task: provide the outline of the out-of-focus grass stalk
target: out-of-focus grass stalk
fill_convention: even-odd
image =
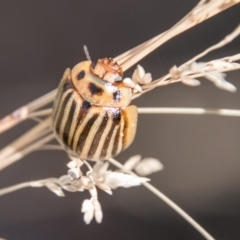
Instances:
[[[150,184],[146,182],[142,183],[146,188],[158,197],[175,211],[180,215],[191,225],[201,234],[203,235],[205,239],[210,240],[214,240],[214,238],[204,229],[192,218],[183,210],[176,204],[165,195],[156,188]],[[46,179],[38,180],[34,181],[30,181],[21,183],[8,187],[1,189],[0,190],[0,196],[28,187],[45,187],[53,183],[57,184],[58,186],[63,188],[64,190],[64,187],[59,179],[55,178],[48,178]],[[113,165],[121,170],[121,171],[126,173],[135,175],[135,173],[131,171],[125,169],[124,165],[123,165],[114,159],[112,158],[108,159],[108,161]],[[88,166],[89,169],[93,169],[92,168],[87,161],[83,162]],[[61,194],[57,196],[64,196],[64,193]]]
[[[40,109],[53,102],[56,94],[56,90],[53,91],[22,107],[17,110],[0,121],[0,133],[6,131],[24,120],[31,118],[42,122],[0,151],[0,170],[19,160],[26,155],[35,150],[40,149],[45,147],[54,150],[55,146],[45,144],[55,139],[51,129],[51,118],[49,117],[51,113],[51,109]],[[176,24],[168,30],[138,46],[126,52],[115,58],[122,67],[124,71],[131,67],[151,52],[163,44],[179,34],[232,6],[240,2],[240,0],[234,0],[230,1],[222,0],[203,1],[203,0],[198,3],[195,8]],[[220,109],[199,109],[175,108],[139,108],[139,113],[164,114],[168,113],[177,114],[209,114],[227,116],[240,116],[240,110]],[[232,41],[240,32],[240,25],[233,32],[220,42],[209,48],[180,66],[177,70],[186,71],[189,77],[194,78],[204,76],[204,72],[197,72],[189,68],[191,64],[211,51],[221,47]],[[209,234],[187,214],[174,203],[159,191],[148,183],[143,184],[147,188],[174,209],[202,234],[206,239],[213,240],[213,237]],[[158,86],[162,86],[172,83],[181,81],[181,78],[172,78],[170,73],[148,84],[143,87],[143,92],[135,95],[133,99],[139,96],[143,93],[149,91]],[[0,195],[6,194],[13,191],[29,186],[35,187],[44,185],[48,179],[46,179],[38,185],[39,181],[28,182],[16,185],[12,187],[0,190]],[[218,68],[218,71],[221,72],[239,69],[239,65],[233,64],[231,68],[225,69]],[[227,58],[227,61],[235,61],[240,59],[240,54],[238,54]],[[114,165],[124,170],[123,166],[113,159],[108,160]],[[43,116],[46,119],[38,119]]]
[[[43,116],[47,118],[41,122],[35,127],[0,151],[0,170],[1,170],[18,160],[19,160],[24,156],[33,151],[42,148],[43,150],[45,144],[54,139],[54,135],[50,134],[51,130],[51,118],[49,117],[52,111],[51,109],[37,110],[53,101],[56,92],[55,90],[17,110],[0,121],[0,133],[10,128],[28,118],[38,119]],[[183,114],[208,114],[230,116],[239,116],[238,110],[220,109],[189,109],[185,108],[180,109],[174,108],[139,108],[139,113],[168,114],[174,113]],[[206,74],[204,70],[197,70],[191,69],[191,64],[196,60],[210,52],[229,43],[240,34],[240,24],[235,30],[221,41],[199,54],[195,57],[180,66],[177,70],[192,78],[196,78],[204,76]],[[212,71],[219,71],[221,72],[239,69],[240,65],[233,62],[240,59],[240,53],[232,56],[222,58],[205,63],[206,66],[211,66]],[[175,79],[171,79],[171,74],[169,73],[161,78],[143,86],[143,92],[134,95],[133,99],[140,96],[140,95],[157,87],[181,81],[181,75]],[[218,62],[220,63],[224,62],[228,63],[232,63],[230,67],[214,67]],[[48,133],[50,135],[41,138]],[[49,149],[57,148],[52,146]]]
[[[214,238],[204,229],[191,217],[182,209],[170,199],[160,191],[149,183],[147,182],[141,184],[145,187],[169,206],[180,215],[191,225],[201,234],[208,240],[214,240]],[[128,173],[135,174],[134,172],[124,170],[124,166],[113,158],[108,159],[108,161],[115,166],[120,169],[124,172]]]
[[[27,154],[35,150],[46,143],[54,139],[54,136],[50,127],[51,125],[51,118],[49,117],[37,125],[7,146],[1,150],[0,155],[0,170],[1,170],[20,159]]]
[[[231,7],[240,2],[240,0],[224,1],[226,0],[217,0],[209,1],[207,4],[206,1],[202,0],[181,20],[170,29],[130,50],[129,50],[115,58],[114,58],[122,67],[124,71],[131,67],[151,52],[161,45],[177,35],[202,22],[221,12],[230,7]],[[53,90],[45,95],[22,107],[18,109],[12,113],[1,120],[0,121],[0,133],[4,132],[12,127],[34,115],[38,115],[41,113],[35,111],[48,104],[53,102],[56,94],[56,90]],[[169,75],[164,76],[164,77],[155,81],[163,80],[164,81],[168,79]],[[50,114],[47,111],[46,114]],[[136,95],[134,98],[138,96]]]
[[[141,114],[184,114],[203,115],[216,115],[225,116],[240,117],[240,110],[230,109],[213,109],[195,108],[154,108],[148,107],[150,108],[138,108],[138,112]]]

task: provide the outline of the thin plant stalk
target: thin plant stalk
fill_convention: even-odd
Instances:
[[[214,109],[194,108],[160,108],[158,107],[154,108],[148,107],[150,108],[138,108],[138,113],[143,114],[182,114],[205,115],[216,115],[225,116],[240,117],[240,110],[234,109]]]
[[[114,58],[122,67],[124,71],[131,67],[143,58],[148,54],[153,51],[167,41],[179,34],[200,23],[225,10],[230,7],[231,7],[240,2],[240,0],[234,0],[227,3],[223,0],[217,0],[206,3],[206,1],[200,1],[193,10],[189,13],[181,20],[171,28],[168,30],[130,50],[129,50],[115,58]],[[56,89],[43,96],[31,102],[23,107],[18,109],[0,121],[0,133],[5,131],[16,125],[22,121],[28,119],[30,114],[34,115],[33,112],[46,105],[50,103],[54,100],[57,91]],[[136,95],[134,98],[138,96]]]
[[[1,150],[0,155],[0,170],[4,168],[10,164],[16,161],[21,159],[24,154],[25,149],[27,153],[31,152],[32,148],[30,146],[36,142],[36,141],[40,141],[39,143],[39,147],[44,143],[46,143],[46,141],[41,141],[41,138],[52,131],[50,127],[51,125],[51,118],[47,118],[39,124],[27,132],[7,146]]]
[[[153,81],[149,84],[143,86],[143,92],[137,94],[132,98],[134,99],[140,96],[144,93],[154,89],[154,88],[182,81],[181,77],[182,77],[183,72],[185,68],[188,67],[197,60],[211,52],[228,44],[234,40],[235,38],[239,36],[240,32],[240,25],[238,25],[234,30],[223,39],[219,42],[213,45],[204,51],[194,57],[177,68],[180,74],[181,70],[182,72],[178,77],[174,76],[173,76],[169,73],[162,77],[158,79]],[[220,67],[220,66],[214,68],[214,64],[222,62],[227,62],[232,63],[240,60],[240,53],[239,53],[232,56],[225,57],[220,59],[210,61],[205,65],[212,66],[212,71],[219,72],[224,72],[236,70],[240,69],[240,64],[232,64],[230,68],[228,65],[227,69],[225,66]],[[196,72],[196,70],[192,70],[191,67],[183,74],[187,75],[193,79],[196,78],[203,77],[205,73],[205,71],[200,72]]]
[[[159,198],[169,206],[180,215],[201,234],[208,240],[214,240],[214,238],[203,228],[191,217],[183,210],[176,204],[165,195],[156,188],[149,183],[147,182],[143,183],[142,184],[142,185]],[[124,166],[113,158],[108,159],[108,160],[111,164],[120,169],[124,172],[135,174],[134,172],[124,170]]]
[[[32,152],[38,150],[49,149],[53,149],[62,150],[61,146],[50,146],[45,144],[51,141],[55,138],[53,134],[50,134],[51,130],[50,127],[51,123],[48,118],[48,121],[41,125],[40,126],[42,128],[36,128],[40,125],[38,125],[34,128],[6,147],[0,152],[0,171],[9,166],[23,157]],[[240,117],[240,110],[236,109],[215,109],[193,108],[154,108],[148,107],[150,108],[138,108],[138,114],[181,114],[187,115],[185,114],[194,115],[216,115],[223,116]],[[29,145],[28,143],[32,141],[26,142],[22,141],[24,140],[26,136],[30,135],[32,140],[36,141]],[[42,139],[42,135],[47,133],[49,134]],[[31,132],[34,132],[33,136]],[[38,135],[35,133],[38,132]]]
[[[177,25],[183,25],[184,21],[185,25],[180,33],[204,21],[225,10],[230,7],[231,7],[240,2],[239,0],[230,1],[227,3],[223,0],[218,0],[209,2],[207,8],[206,5],[206,1],[202,0],[194,7],[191,12],[187,14],[184,18],[172,27],[171,29],[174,32]],[[131,58],[138,53],[144,48],[146,48],[151,45],[156,43],[157,41],[160,46],[160,45],[164,43],[164,41],[160,39],[164,36],[163,35],[167,33],[167,31],[166,31],[149,40],[130,50],[129,50],[115,58],[115,60],[119,62],[119,64],[121,64],[125,63]],[[173,37],[177,35],[178,33],[173,33]],[[135,63],[140,60],[135,59]],[[127,66],[126,70],[127,69],[131,66]],[[194,24],[190,26],[189,27],[190,24]],[[163,42],[158,42],[160,40]]]
[[[21,183],[8,187],[1,189],[0,190],[0,196],[2,196],[18,190],[28,187],[41,187],[45,185],[43,184],[50,182],[54,182],[59,183],[59,180],[56,178],[46,178],[48,179],[44,179],[35,181],[30,181]]]
[[[226,45],[233,41],[236,38],[240,35],[240,23],[232,32],[219,42],[216,44],[208,48],[204,51],[201,53],[197,55],[193,58],[186,62],[184,65],[189,65],[199,59],[211,52],[217,49],[221,48]],[[183,66],[182,64],[181,68]]]
[[[32,117],[49,115],[51,111],[52,110],[46,109],[41,111],[35,112],[33,112],[48,104],[52,103],[56,95],[56,90],[54,90],[50,92],[31,102],[22,107],[21,107],[13,112],[2,119],[0,121],[0,134],[6,131],[15,126],[21,122],[27,119]]]
[[[0,170],[19,160],[24,156],[33,151],[46,148],[55,148],[53,145],[45,145],[55,137],[51,132],[51,118],[49,117],[52,109],[38,110],[50,103],[54,100],[56,93],[56,89],[49,93],[28,104],[9,115],[0,121],[0,133],[14,126],[24,120],[31,118],[41,122],[36,126],[12,143],[3,149],[0,153]],[[124,71],[131,67],[155,49],[174,37],[190,28],[207,19],[240,2],[240,0],[235,0],[229,1],[219,0],[205,1],[203,0],[198,3],[195,8],[181,20],[171,28],[157,36],[115,58],[122,67]],[[147,114],[151,113],[158,114],[208,114],[240,117],[240,110],[221,109],[183,108],[139,108],[139,113]],[[144,183],[143,185],[170,206],[184,218],[207,239],[213,240],[213,237],[208,233],[186,213],[157,189],[148,183]],[[209,48],[179,67],[186,67],[211,51],[221,47],[233,40],[240,32],[240,25],[228,37],[217,44]],[[141,94],[137,94],[132,98],[135,98],[143,93],[152,89],[157,86],[161,86],[176,82],[181,81],[181,78],[172,78],[171,72],[148,85]],[[0,190],[0,196],[25,187],[39,187],[44,185],[50,179],[46,179],[38,181],[26,182],[7,188]],[[124,166],[112,158],[108,161],[124,171]],[[188,71],[189,76],[194,77],[199,77],[205,75],[201,72]],[[238,65],[234,65],[230,70],[240,69]],[[229,71],[229,69],[221,69],[220,72]],[[234,57],[239,61],[239,53]],[[43,116],[48,117],[43,120],[38,118]],[[53,180],[57,182],[58,178]]]
[[[131,49],[128,53],[128,56],[124,58],[123,62],[121,55],[115,59],[120,63],[124,71],[125,71],[135,64],[151,52],[169,40],[173,38],[179,34],[191,28],[204,21],[226,9],[240,2],[240,0],[231,1],[227,4],[222,0],[217,0],[215,1],[211,1],[208,3],[203,3],[206,1],[201,1],[187,15],[171,28],[163,33],[154,38],[157,39],[152,41],[150,40],[144,44],[139,46],[137,50],[135,48],[133,52],[135,54],[131,54]]]
[[[183,210],[176,204],[161,192],[149,183],[145,182],[146,183],[142,183],[146,188],[158,197],[169,206],[174,210],[188,222],[201,234],[208,240],[214,240],[214,238]],[[28,187],[40,187],[47,186],[49,182],[53,183],[53,182],[61,186],[61,182],[56,178],[48,178],[41,180],[24,182],[8,187],[1,189],[0,190],[0,196]],[[125,169],[123,165],[114,159],[112,158],[111,158],[107,160],[113,165],[120,169],[122,171],[126,173],[136,175],[136,174],[131,171]],[[88,162],[84,161],[84,162],[92,172],[92,168]],[[64,196],[64,193],[63,195],[60,196]]]

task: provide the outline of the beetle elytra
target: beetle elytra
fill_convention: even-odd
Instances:
[[[132,142],[135,136],[137,124],[138,112],[136,106],[130,105],[133,89],[123,83],[122,78],[123,74],[121,68],[116,62],[109,58],[99,59],[96,65],[89,61],[80,62],[71,70],[67,68],[65,72],[58,88],[58,92],[54,102],[52,118],[54,132],[62,145],[72,154],[82,159],[95,161],[107,159],[115,156],[128,147]]]

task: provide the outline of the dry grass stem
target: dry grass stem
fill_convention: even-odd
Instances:
[[[41,180],[25,182],[1,189],[0,190],[0,196],[2,196],[27,187],[47,187],[56,194],[61,197],[65,196],[62,189],[69,191],[82,191],[84,190],[73,182],[77,180],[73,175],[72,183],[72,187],[67,176],[63,176],[59,178],[49,178]],[[188,222],[201,234],[208,240],[214,240],[214,238],[183,210],[171,200],[157,189],[150,184],[145,181],[139,183],[143,184],[148,190],[149,190],[153,193],[178,213]],[[89,181],[93,181],[99,188],[111,194],[111,190],[107,186],[102,183],[98,183],[94,178],[98,179],[99,177],[102,178],[102,174],[104,174],[108,168],[108,164],[99,162],[94,165],[96,166],[92,168],[88,162],[84,161],[84,163],[90,171],[86,175],[90,178],[87,181],[88,187],[87,187],[93,200],[98,201],[98,195],[95,187],[91,183],[89,186]],[[131,171],[114,159],[110,158],[108,161],[113,165],[123,172],[138,177],[135,173]],[[90,219],[87,218],[88,214],[84,216],[86,223],[90,223],[94,215],[91,215]],[[83,201],[86,203],[85,201],[90,201],[88,200]],[[117,173],[121,175],[121,173]]]
[[[53,101],[56,95],[56,90],[54,90],[50,92],[35,100],[16,110],[12,113],[0,120],[0,134],[8,130],[23,121],[29,118],[40,116],[50,115],[51,111],[52,110],[47,109],[40,111],[35,111],[43,107],[48,104],[52,104]]]
[[[240,33],[240,24],[234,31],[227,36],[222,40],[216,44],[210,47],[201,53],[197,55],[185,63],[178,67],[172,68],[168,74],[160,78],[155,80],[148,84],[142,86],[143,91],[134,95],[133,98],[134,99],[140,96],[144,93],[152,90],[157,87],[183,81],[186,77],[189,79],[193,79],[205,76],[207,72],[224,72],[236,70],[240,69],[240,63],[236,62],[240,60],[240,53],[230,56],[219,59],[214,60],[204,63],[197,64],[196,61],[197,60],[204,56],[212,51],[222,47],[234,40]]]
[[[35,150],[51,140],[55,138],[50,127],[51,125],[51,118],[47,118],[47,119],[43,121],[39,124],[27,132],[7,146],[1,150],[0,155],[0,170],[1,170],[18,160],[19,160],[24,156],[29,153]]]
[[[157,189],[147,182],[150,179],[143,177],[138,177],[131,169],[127,169],[126,166],[138,165],[141,173],[141,165],[139,165],[141,158],[137,156],[125,166],[113,159],[107,160],[122,171],[114,172],[108,170],[109,163],[98,162],[93,166],[87,162],[70,156],[72,161],[67,165],[69,168],[68,174],[58,178],[51,178],[35,181],[31,181],[14,185],[0,190],[0,196],[13,192],[26,187],[46,187],[59,196],[64,196],[62,189],[69,191],[76,192],[88,190],[91,198],[84,201],[82,205],[82,211],[84,214],[84,220],[88,225],[94,217],[99,224],[102,220],[102,212],[100,203],[98,201],[97,187],[111,195],[113,189],[120,187],[127,187],[136,186],[142,184],[177,212],[207,239],[213,240],[213,237],[208,233],[195,221],[186,213]],[[124,84],[133,84],[135,88],[133,98],[134,99],[151,90],[157,87],[179,82],[192,86],[198,86],[200,83],[197,78],[203,77],[212,82],[219,88],[233,92],[237,90],[232,84],[225,80],[225,72],[240,69],[240,53],[230,56],[202,63],[195,62],[212,51],[222,47],[234,40],[240,33],[240,25],[235,28],[233,32],[220,41],[181,65],[179,67],[173,66],[166,75],[151,82],[151,74],[145,72],[143,68],[138,66],[133,75],[132,82],[125,79]],[[56,94],[56,89],[47,94],[20,108],[4,118],[0,122],[0,134],[27,119],[32,119],[40,122],[34,127],[0,151],[0,171],[10,165],[21,159],[28,154],[37,150],[63,150],[62,146],[48,144],[55,138],[51,128],[51,108],[46,108],[47,104],[52,104]],[[201,0],[187,15],[171,28],[155,37],[136,47],[114,58],[122,67],[124,72],[138,62],[147,55],[166,42],[178,35],[230,7],[240,2],[240,0]],[[138,108],[139,114],[189,114],[229,116],[240,117],[240,110],[230,109],[177,108],[152,108]],[[164,167],[155,159],[146,159],[141,164],[150,164],[149,173],[160,170]],[[87,166],[88,170],[84,175],[81,170],[82,165]]]
[[[45,185],[46,183],[53,182],[53,181],[57,183],[59,182],[57,178],[48,178],[46,179],[34,181],[25,182],[17,184],[13,186],[4,188],[0,190],[0,196],[2,196],[6,194],[12,193],[12,192],[28,187],[41,187]]]
[[[129,50],[115,58],[115,59],[122,67],[124,71],[131,67],[143,58],[148,54],[164,43],[177,35],[198,24],[221,12],[230,7],[231,7],[240,2],[240,0],[232,0],[228,1],[222,0],[213,0],[211,1],[200,1],[195,8],[180,21],[176,24],[170,29],[163,33],[130,50]],[[19,109],[15,111],[11,114],[0,120],[0,133],[5,131],[31,116],[41,115],[38,113],[34,113],[34,111],[50,103],[54,100],[56,94],[56,90],[54,90],[41,97]],[[232,35],[227,37],[221,44],[225,45],[234,39],[239,33],[239,26]],[[218,47],[214,46],[202,53],[195,57],[197,60],[199,55],[204,55]],[[170,75],[167,75],[153,82],[164,81],[170,77]],[[189,60],[193,62],[193,59]],[[184,64],[185,66],[188,62]]]
[[[226,45],[230,43],[237,37],[240,35],[240,23],[234,30],[233,32],[228,35],[218,43],[210,47],[204,51],[193,58],[182,65],[180,66],[183,67],[185,66],[183,65],[189,65],[211,52],[217,49],[221,48]],[[235,61],[240,59],[239,55],[236,60],[233,56],[231,60],[234,61]]]
[[[141,114],[184,114],[203,115],[216,115],[225,116],[240,117],[240,110],[230,109],[213,109],[195,108],[154,108],[148,107],[150,108],[138,108],[138,112]]]
[[[138,46],[115,58],[122,67],[124,71],[131,67],[151,52],[163,44],[179,34],[189,29],[206,20],[228,8],[240,2],[240,0],[224,1],[226,0],[217,0],[207,1],[203,0],[198,3],[195,8],[194,8],[181,20],[171,28],[163,33]]]
[[[204,229],[192,218],[183,210],[176,204],[165,195],[156,188],[149,183],[147,182],[141,184],[144,186],[150,191],[158,197],[175,211],[179,214],[188,222],[201,234],[207,239],[210,240],[214,240],[214,238]],[[107,160],[115,166],[125,172],[130,173],[135,175],[135,173],[130,171],[126,170],[123,165],[114,159],[112,158],[111,158]]]

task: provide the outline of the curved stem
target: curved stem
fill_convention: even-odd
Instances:
[[[204,229],[191,217],[183,210],[176,204],[165,195],[156,188],[150,184],[146,182],[144,183],[142,183],[145,187],[159,198],[174,210],[179,214],[190,224],[201,234],[208,240],[214,240],[214,238]],[[120,163],[114,159],[111,158],[107,160],[109,161],[109,162],[118,168],[120,168],[123,172],[124,170],[124,166]],[[131,172],[130,173],[135,175],[135,173]],[[128,169],[126,172],[129,173]]]

